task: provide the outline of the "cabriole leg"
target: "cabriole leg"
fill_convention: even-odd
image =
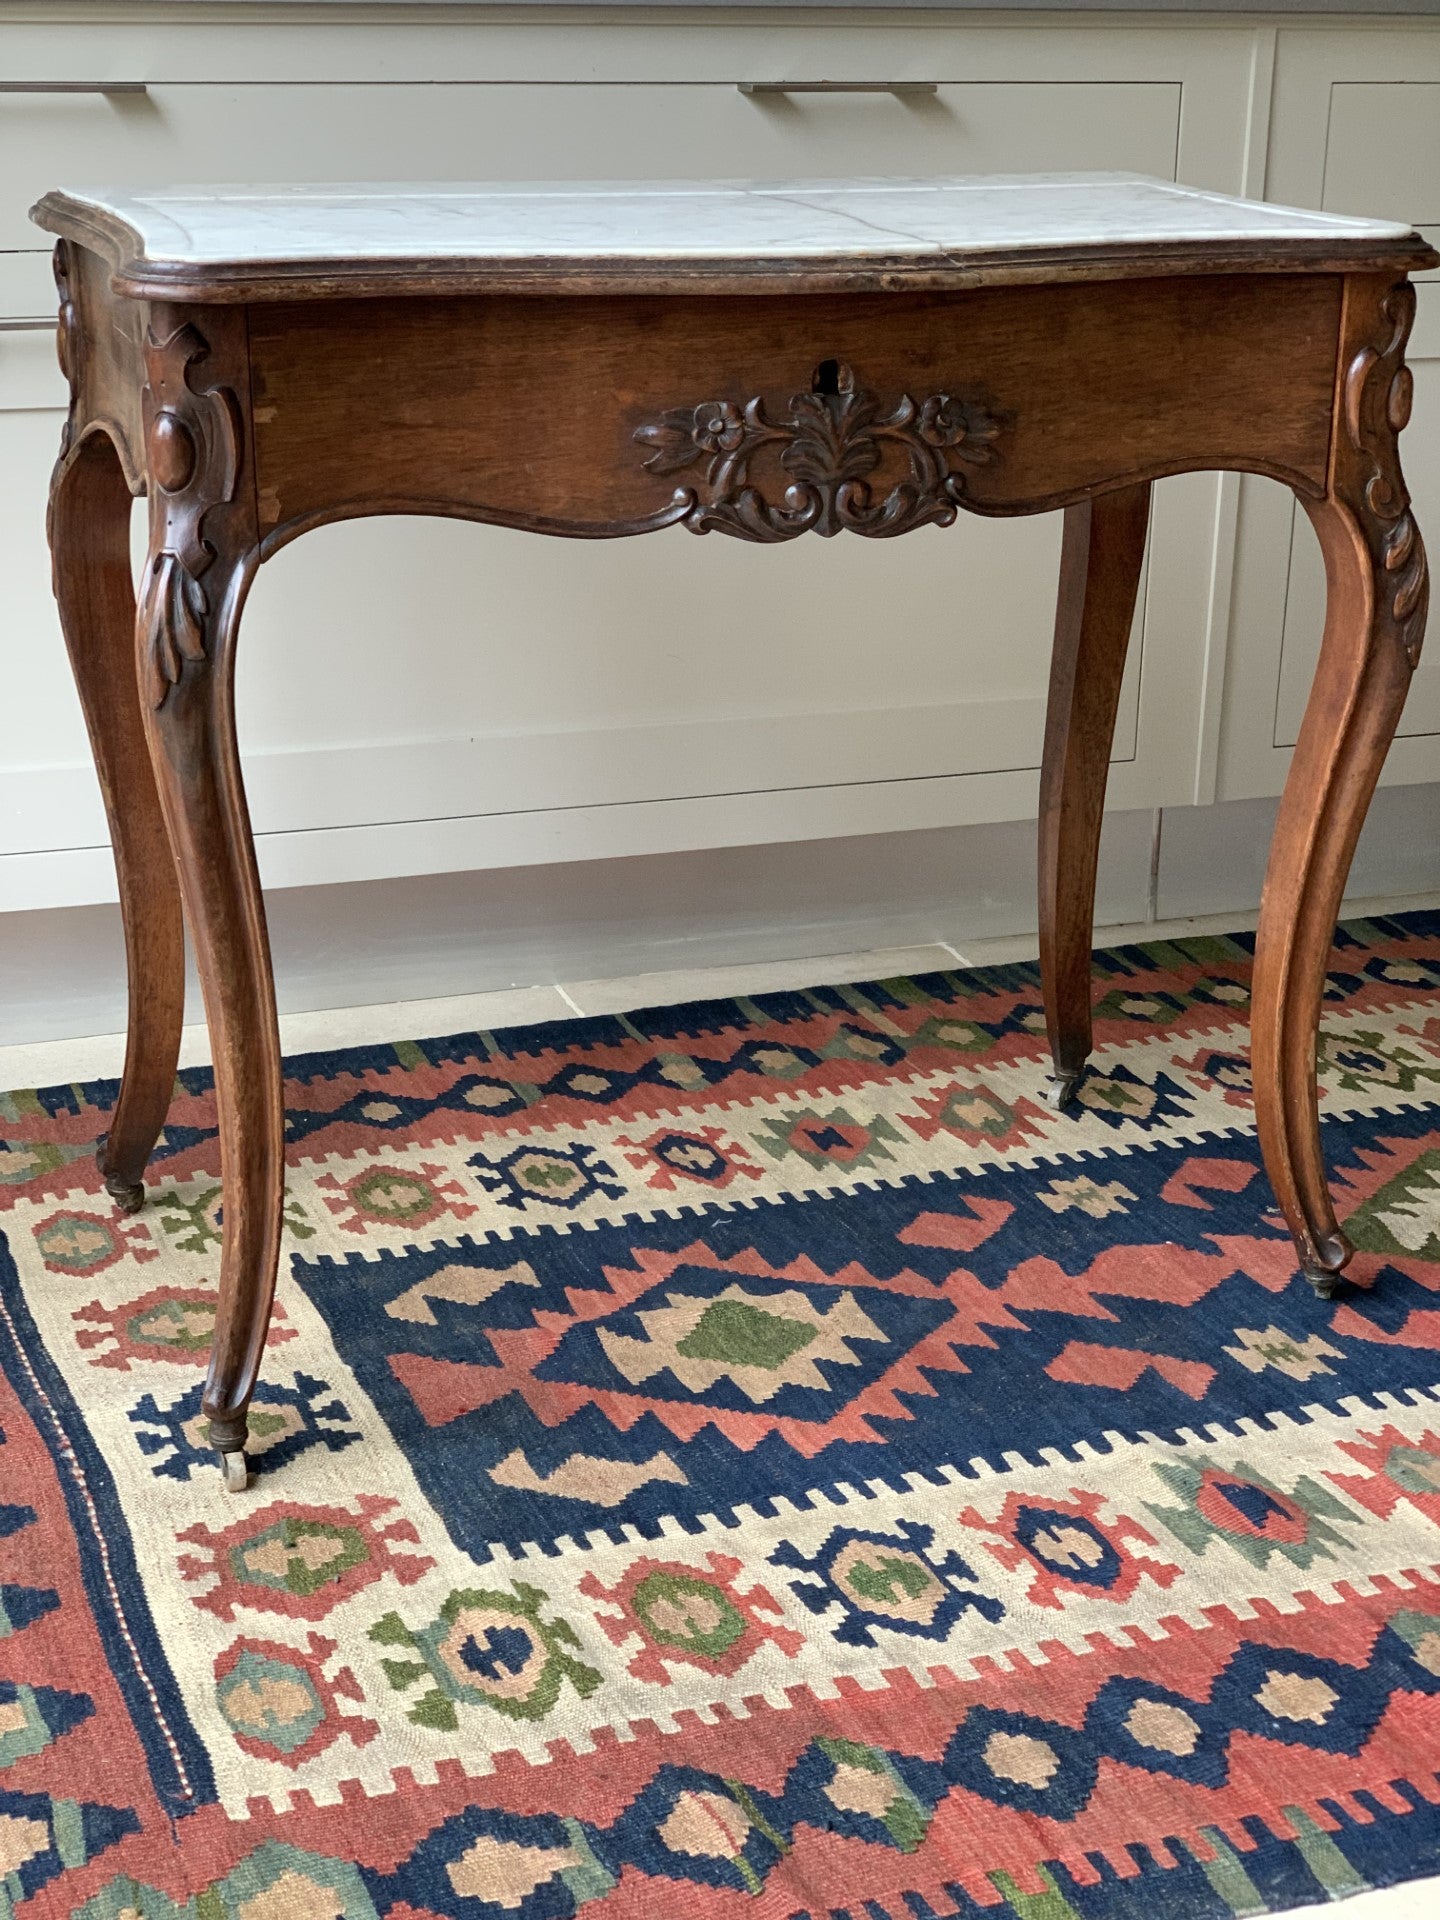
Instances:
[[[144,1199],[143,1172],[162,1129],[173,1091],[184,1010],[184,938],[180,892],[150,762],[132,666],[135,610],[130,557],[131,497],[113,444],[103,433],[93,433],[62,455],[51,488],[50,535],[57,602],[108,818],[118,880],[128,971],[128,1021],[125,1063],[119,1097],[98,1159],[106,1190],[125,1212],[137,1211]]]
[[[1402,356],[1416,301],[1412,287],[1356,278],[1347,282],[1344,322],[1347,344],[1329,491],[1324,501],[1304,501],[1321,543],[1327,576],[1327,611],[1322,651],[1277,818],[1257,937],[1253,992],[1252,1049],[1257,1124],[1265,1163],[1306,1274],[1322,1297],[1332,1294],[1353,1248],[1337,1224],[1321,1151],[1316,1080],[1316,1037],[1331,942],[1353,851],[1420,652],[1428,600],[1427,561],[1400,472],[1395,439],[1409,412],[1410,377]]]
[[[1048,1098],[1057,1108],[1071,1100],[1092,1047],[1091,962],[1095,885],[1107,773],[1146,536],[1151,487],[1145,483],[1082,501],[1066,509],[1042,765],[1039,834],[1039,919],[1042,986],[1053,1070]]]
[[[235,647],[241,610],[257,561],[249,488],[243,485],[243,424],[234,386],[225,383],[243,349],[243,316],[205,315],[205,331],[155,315],[148,344],[145,416],[152,505],[150,551],[136,627],[137,662],[149,744],[198,961],[214,1058],[224,1201],[224,1234],[216,1331],[203,1399],[212,1441],[222,1455],[227,1487],[244,1486],[247,1413],[267,1335],[281,1235],[284,1172],[281,1064],[265,918],[236,742],[233,692]]]

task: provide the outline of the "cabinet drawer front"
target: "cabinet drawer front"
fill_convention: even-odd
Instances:
[[[258,182],[660,177],[734,178],[1117,168],[1173,176],[1181,94],[1178,83],[1080,83],[943,84],[932,97],[855,93],[745,96],[729,85],[357,84],[157,84],[146,95],[0,95],[0,250],[44,246],[25,213],[42,191],[67,182],[128,185],[237,180]]]

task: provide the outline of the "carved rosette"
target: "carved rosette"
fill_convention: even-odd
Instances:
[[[208,343],[193,325],[186,323],[162,338],[150,329],[146,344],[147,383],[142,396],[148,488],[151,502],[151,558],[140,596],[139,623],[148,670],[147,688],[152,707],[161,708],[187,661],[204,661],[206,621],[211,609],[203,578],[216,553],[203,536],[206,514],[234,498],[238,470],[239,412],[234,393],[221,386],[193,388],[189,370],[209,354]]]
[[[778,542],[812,531],[829,538],[845,530],[871,537],[895,536],[927,524],[952,524],[965,489],[964,470],[993,462],[1002,423],[975,401],[941,392],[918,403],[906,394],[887,410],[877,395],[858,387],[850,367],[829,360],[816,368],[810,390],[792,395],[783,418],[773,419],[759,396],[742,405],[719,399],[667,410],[658,422],[641,425],[632,437],[649,450],[644,469],[662,476],[704,464],[704,495],[693,488],[678,489],[665,518],[682,520],[694,533],[718,531],[751,541]]]
[[[1343,401],[1345,431],[1358,467],[1358,505],[1376,568],[1381,624],[1403,650],[1412,668],[1418,663],[1428,603],[1428,568],[1425,549],[1414,520],[1399,463],[1397,439],[1410,417],[1414,379],[1403,357],[1415,312],[1416,292],[1407,280],[1391,287],[1379,303],[1377,337],[1354,353],[1345,375]]]

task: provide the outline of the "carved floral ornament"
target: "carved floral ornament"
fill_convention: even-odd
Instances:
[[[659,421],[638,427],[633,439],[650,450],[642,465],[650,472],[664,476],[704,464],[705,497],[691,487],[677,490],[668,519],[679,519],[694,532],[720,531],[751,541],[780,542],[811,530],[827,538],[845,530],[873,537],[896,535],[927,524],[950,525],[965,490],[964,470],[993,462],[1002,422],[976,402],[941,392],[918,403],[905,394],[887,411],[878,396],[857,386],[852,369],[831,359],[816,367],[810,390],[792,395],[784,418],[771,418],[760,396],[742,406],[721,398],[667,410]],[[779,500],[770,497],[752,471],[761,454],[776,458],[788,481]],[[902,476],[883,489],[873,479],[888,457],[898,456]]]
[[[1416,290],[1407,280],[1392,287],[1379,305],[1386,332],[1379,344],[1367,344],[1354,355],[1346,372],[1343,401],[1347,436],[1362,460],[1363,498],[1380,572],[1377,588],[1390,628],[1412,667],[1418,664],[1428,601],[1428,567],[1424,546],[1410,510],[1410,497],[1401,477],[1396,440],[1410,418],[1414,379],[1402,356],[1415,314]]]
[[[238,408],[232,392],[220,386],[196,391],[189,384],[189,369],[209,353],[209,345],[193,325],[185,324],[162,339],[151,329],[146,342],[147,383],[143,395],[152,522],[152,555],[141,592],[139,614],[148,665],[147,691],[153,708],[162,707],[185,662],[205,659],[205,623],[211,609],[202,577],[216,556],[203,534],[206,513],[234,498],[238,466]]]

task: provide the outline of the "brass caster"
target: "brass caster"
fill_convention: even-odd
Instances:
[[[146,1191],[142,1182],[128,1183],[113,1175],[103,1175],[104,1189],[119,1210],[128,1215],[137,1213],[143,1207]]]
[[[1072,1102],[1083,1075],[1083,1069],[1049,1075],[1041,1096],[1052,1109],[1060,1111]]]
[[[1319,1298],[1329,1300],[1337,1295],[1343,1283],[1343,1275],[1337,1271],[1307,1267],[1302,1270],[1307,1280]]]
[[[246,1456],[242,1450],[221,1452],[220,1461],[226,1490],[233,1493],[246,1490],[249,1478]]]

